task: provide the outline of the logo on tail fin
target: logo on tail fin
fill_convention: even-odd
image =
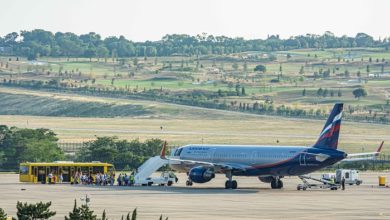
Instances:
[[[339,133],[341,124],[343,105],[342,103],[337,103],[330,114],[328,119],[321,133],[317,142],[314,146],[314,147],[319,148],[326,148],[337,149],[338,143]]]

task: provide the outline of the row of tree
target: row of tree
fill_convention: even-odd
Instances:
[[[13,127],[10,128],[4,125],[0,125],[0,166],[2,170],[16,170],[21,162],[51,162],[66,159],[74,159],[81,162],[100,161],[114,164],[117,169],[133,169],[137,167],[150,157],[159,155],[163,141],[159,139],[152,139],[142,142],[137,139],[131,141],[123,140],[119,140],[115,137],[98,137],[96,140],[85,143],[75,158],[66,158],[62,150],[58,147],[56,134],[52,131],[47,129],[25,129]]]
[[[134,42],[127,39],[123,36],[118,37],[112,36],[104,39],[98,34],[94,32],[79,35],[69,32],[58,32],[54,33],[40,29],[36,29],[31,31],[12,32],[0,38],[0,47],[3,51],[13,55],[25,56],[33,60],[38,56],[69,57],[105,58],[110,57],[134,57],[184,55],[191,56],[196,55],[219,54],[228,54],[249,51],[271,51],[286,50],[304,48],[315,48],[319,49],[328,48],[373,47],[382,47],[388,49],[390,46],[390,39],[388,38],[375,40],[372,36],[364,33],[359,33],[354,37],[343,36],[339,37],[330,32],[326,32],[322,35],[317,35],[309,34],[291,37],[287,39],[281,39],[278,34],[270,36],[266,39],[245,40],[244,38],[232,38],[224,36],[216,36],[204,34],[195,36],[183,34],[174,34],[164,36],[161,40],[157,41]]]
[[[89,142],[85,143],[83,148],[77,153],[76,158],[77,161],[87,162],[88,161],[102,161],[114,164],[117,170],[130,169],[134,169],[140,166],[144,161],[153,156],[159,155],[160,153],[163,142],[161,139],[151,139],[141,142],[137,139],[130,141],[124,140],[120,140],[116,137],[98,137],[97,139]]]
[[[322,119],[324,115],[319,115],[313,112],[300,109],[290,109],[288,106],[285,110],[277,111],[275,106],[269,107],[261,108],[257,111],[253,106],[258,106],[254,103],[239,103],[240,105],[235,101],[228,102],[224,97],[227,96],[245,96],[246,94],[245,88],[240,86],[239,84],[236,84],[236,91],[225,91],[219,90],[215,92],[212,91],[196,90],[188,92],[176,92],[162,89],[126,90],[122,88],[120,89],[102,89],[94,87],[79,87],[75,88],[65,87],[61,85],[52,86],[45,84],[37,84],[37,81],[14,81],[11,80],[2,82],[2,85],[36,89],[43,89],[48,91],[65,92],[71,92],[79,94],[103,97],[121,98],[128,99],[143,99],[157,101],[161,101],[178,104],[202,107],[206,108],[219,109],[235,111],[246,111],[257,114],[267,114],[294,117],[298,117],[317,118]],[[351,117],[347,120],[356,121],[367,121],[375,123],[381,123],[390,124],[390,119],[382,116],[380,120],[366,116],[368,117]],[[359,89],[352,94],[357,98],[359,98],[367,96],[367,92],[363,89]],[[321,96],[324,97],[332,95],[332,91],[326,91],[323,89],[317,92],[317,96]],[[333,95],[340,97],[343,95],[340,89],[337,93],[333,92]],[[306,89],[302,93],[303,96],[308,95]],[[310,95],[316,95],[311,92]],[[232,89],[234,86],[232,83]],[[280,105],[279,107],[283,109]]]
[[[17,212],[16,214],[17,218],[13,217],[12,220],[42,220],[51,219],[58,213],[50,210],[51,202],[43,203],[45,202],[39,202],[35,204],[23,203],[18,201],[16,206]],[[92,209],[86,204],[82,204],[81,206],[77,206],[77,203],[75,199],[73,210],[63,219],[68,220],[108,220],[107,214],[105,210],[103,212],[100,218],[96,215]],[[125,218],[122,214],[121,220],[137,220],[137,209],[134,209],[133,212],[129,212]],[[0,220],[8,220],[7,215],[4,210],[0,207]],[[160,215],[160,220],[162,220],[164,216]],[[164,220],[168,220],[167,216]]]

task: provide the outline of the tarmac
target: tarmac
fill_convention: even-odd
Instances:
[[[79,204],[84,203],[81,199],[88,195],[91,200],[89,204],[98,216],[105,210],[109,219],[119,219],[137,207],[139,220],[159,219],[161,214],[170,219],[225,219],[355,219],[390,219],[390,188],[378,187],[378,176],[385,176],[389,181],[390,173],[379,173],[366,172],[359,174],[364,183],[359,186],[347,186],[345,191],[339,190],[328,190],[315,189],[303,191],[297,191],[296,187],[301,181],[296,177],[288,177],[283,179],[284,183],[284,189],[271,189],[269,184],[260,182],[256,177],[237,177],[239,190],[224,190],[224,183],[226,179],[223,175],[219,175],[210,182],[202,184],[195,184],[191,187],[185,187],[186,174],[178,174],[179,183],[170,187],[151,186],[147,187],[91,186],[63,184],[48,185],[44,184],[19,183],[17,174],[0,174],[0,206],[10,215],[15,216],[17,201],[27,202],[52,201],[51,210],[55,210],[58,214],[52,219],[62,219],[73,209],[74,199]],[[312,177],[319,177],[319,174],[313,174]]]

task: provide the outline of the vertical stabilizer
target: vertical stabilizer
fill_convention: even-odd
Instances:
[[[344,103],[336,103],[333,109],[330,114],[328,119],[316,143],[313,147],[318,148],[324,148],[337,149],[340,129],[342,116],[343,104]]]

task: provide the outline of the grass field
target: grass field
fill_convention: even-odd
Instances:
[[[222,111],[209,110],[210,114],[205,110],[199,114],[185,114],[181,113],[176,116],[171,114],[159,117],[147,118],[128,117],[116,118],[47,117],[33,116],[22,116],[0,115],[1,124],[12,126],[32,128],[46,128],[53,129],[58,135],[61,142],[80,142],[93,139],[97,136],[117,136],[124,139],[133,139],[138,138],[142,140],[150,138],[161,138],[167,140],[170,145],[179,145],[191,143],[213,143],[236,144],[263,144],[286,145],[310,145],[315,142],[325,121],[317,120],[298,120],[275,117],[254,116],[241,113],[233,113]],[[381,140],[390,141],[390,134],[386,125],[379,125],[347,122],[343,124],[340,142],[340,148],[349,152],[357,152],[374,150]],[[390,152],[390,149],[385,146],[384,151]],[[191,111],[200,111],[195,108]]]
[[[201,57],[199,61],[194,57],[178,57],[138,58],[137,65],[132,57],[116,62],[111,59],[104,60],[76,58],[39,58],[40,63],[29,62],[23,58],[16,62],[16,58],[0,57],[0,80],[32,80],[46,82],[53,79],[71,83],[77,86],[92,86],[113,90],[126,88],[142,90],[163,88],[164,91],[188,93],[198,90],[213,91],[236,91],[236,85],[245,87],[246,95],[218,97],[208,101],[229,104],[233,102],[248,103],[271,101],[277,106],[284,105],[299,109],[317,109],[328,112],[335,102],[342,102],[357,109],[355,113],[372,117],[378,113],[378,117],[389,117],[390,107],[386,102],[390,99],[390,53],[384,50],[363,48],[322,50],[310,49],[263,53],[276,56],[276,60],[246,60],[240,57],[251,53]],[[298,120],[276,117],[267,117],[241,113],[164,103],[139,100],[93,97],[79,95],[0,87],[0,100],[2,104],[0,124],[4,124],[23,127],[45,127],[55,130],[62,141],[83,141],[106,135],[129,139],[163,138],[173,145],[192,143],[209,143],[310,145],[315,141],[323,125],[324,121]],[[374,149],[381,140],[390,140],[389,126],[357,123],[345,123],[342,130],[340,146],[350,152],[357,152]],[[316,94],[319,87],[333,92],[342,91],[342,97],[332,96],[321,97]],[[353,97],[352,90],[363,86],[368,91],[368,96],[360,99]],[[329,69],[331,73],[329,78],[315,78],[315,73]],[[257,64],[265,65],[267,69],[266,73],[253,72]],[[349,77],[343,75],[346,70],[350,73]],[[88,118],[61,116],[88,116]],[[380,76],[367,76],[383,72]],[[371,72],[366,72],[368,64]],[[306,96],[301,94],[305,88]],[[362,76],[357,76],[359,70]],[[287,54],[292,55],[288,60]],[[299,73],[302,67],[304,72]]]

